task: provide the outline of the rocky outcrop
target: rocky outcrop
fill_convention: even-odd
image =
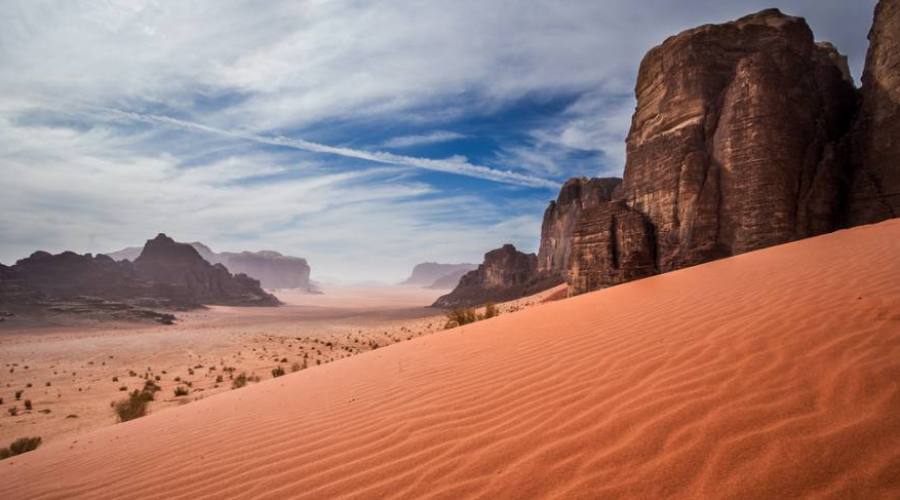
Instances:
[[[450,294],[440,297],[432,306],[447,308],[476,306],[489,302],[499,302],[516,299],[547,288],[546,283],[539,276],[537,270],[537,256],[533,254],[526,254],[517,250],[513,245],[508,244],[485,254],[484,261],[477,269],[469,272],[461,278],[458,285]]]
[[[588,209],[580,216],[572,235],[572,253],[568,281],[571,294],[578,294],[649,276],[656,273],[655,257],[655,243],[653,239],[653,228],[643,214],[629,208],[622,201],[607,203]]]
[[[817,45],[805,21],[771,9],[722,25],[707,25],[675,36],[648,52],[641,65],[636,88],[637,106],[627,140],[627,157],[621,196],[629,207],[646,215],[656,231],[656,265],[663,272],[830,231],[836,227],[846,169],[846,136],[855,109],[856,94],[839,54],[829,45]]]
[[[623,181],[618,178],[574,178],[567,181],[563,186],[556,201],[551,201],[543,216],[540,246],[538,254],[538,272],[545,275],[557,275],[563,279],[569,268],[569,261],[572,250],[571,243],[576,224],[583,211],[593,208],[612,200],[615,190]]]
[[[261,286],[268,289],[298,289],[315,293],[315,288],[310,281],[310,267],[305,259],[298,257],[286,256],[274,251],[245,252],[215,252],[203,243],[194,242],[189,244],[208,262],[212,264],[223,264],[230,272],[238,274],[242,273],[260,281]],[[143,247],[130,247],[107,254],[117,261],[126,260],[134,261],[141,253]]]
[[[849,206],[848,225],[869,223],[900,216],[900,0],[880,1],[876,9],[874,23],[869,35],[870,44],[862,80],[862,105],[854,127],[853,144],[853,164],[855,168]]]
[[[400,284],[407,285],[415,285],[433,288],[453,288],[456,284],[462,275],[477,268],[477,265],[468,263],[454,264],[447,264],[432,262],[426,262],[415,265],[409,277]],[[453,281],[455,275],[455,282],[448,287],[443,284],[449,281]]]
[[[204,304],[235,305],[258,305],[265,306],[278,305],[279,301],[273,296],[263,291],[258,281],[244,274],[232,275],[223,264],[211,264],[204,259],[194,247],[189,244],[176,242],[164,234],[160,234],[147,242],[141,254],[133,263],[137,276],[151,282],[172,285],[185,292],[191,299]]]

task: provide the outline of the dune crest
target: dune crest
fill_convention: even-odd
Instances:
[[[68,442],[57,442],[0,464],[0,498],[182,498],[393,497],[576,498],[893,497],[900,495],[900,290],[900,220],[896,219],[753,252],[551,303],[414,340],[97,431]]]

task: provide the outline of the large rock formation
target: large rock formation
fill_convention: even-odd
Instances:
[[[316,290],[310,282],[310,267],[305,259],[298,257],[286,256],[274,251],[245,252],[215,252],[203,243],[195,242],[189,244],[194,247],[206,261],[212,264],[222,264],[232,273],[242,273],[260,281],[261,286],[268,289],[298,289],[312,292]],[[134,261],[141,253],[143,247],[128,247],[121,250],[107,254],[117,261],[126,260]]]
[[[475,306],[490,302],[500,302],[515,299],[545,289],[546,285],[540,278],[537,271],[537,255],[520,252],[512,244],[507,244],[502,247],[491,251],[485,254],[484,261],[477,269],[469,272],[461,278],[458,285],[450,294],[442,296],[433,305],[446,308]]]
[[[855,108],[856,94],[840,55],[828,44],[817,45],[805,21],[771,9],[721,25],[706,25],[672,37],[648,53],[641,64],[636,88],[637,106],[627,140],[627,158],[621,195],[629,207],[647,215],[656,230],[657,268],[662,272],[834,230],[836,224],[846,170],[845,138]]]
[[[424,262],[414,266],[410,276],[400,284],[407,285],[415,285],[434,288],[453,288],[456,284],[462,275],[477,268],[477,265],[468,263],[454,264],[447,264],[432,262]],[[455,276],[455,281],[448,287],[443,285],[452,280]]]
[[[157,283],[173,285],[186,291],[187,296],[200,303],[207,304],[234,305],[258,305],[267,306],[280,304],[276,298],[262,290],[258,281],[244,274],[232,275],[224,265],[208,263],[191,244],[176,242],[164,234],[160,234],[147,242],[141,254],[134,262],[134,267],[138,276],[145,280]]]
[[[855,169],[848,216],[849,225],[863,224],[900,216],[900,0],[880,1],[876,9],[874,24],[869,34],[870,45],[862,78],[862,105],[855,125],[853,147],[853,162]]]
[[[544,214],[542,226],[540,246],[538,254],[538,272],[547,275],[557,275],[561,278],[565,278],[572,249],[571,244],[576,222],[584,211],[601,205],[612,200],[616,188],[621,184],[622,180],[617,178],[574,178],[567,181],[563,186],[556,201],[551,201]]]

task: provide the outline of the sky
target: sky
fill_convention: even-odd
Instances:
[[[640,0],[322,1],[0,0],[0,221],[0,262],[9,265],[37,250],[102,253],[141,244],[162,231],[180,241],[202,241],[217,251],[272,250],[309,259],[314,280],[400,282],[418,261],[480,262],[485,252],[510,241],[523,251],[537,251],[542,213],[567,177],[622,175],[625,140],[634,106],[634,81],[643,54],[669,36],[700,24],[724,22],[772,6],[807,19],[818,40],[832,41],[849,59],[855,79],[861,75],[875,0]]]

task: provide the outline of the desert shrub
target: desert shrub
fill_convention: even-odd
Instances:
[[[285,371],[281,366],[277,366],[277,367],[271,370],[271,371],[273,378],[276,378],[285,375]]]
[[[294,372],[300,371],[302,368],[300,364],[301,363],[295,362],[291,365],[291,371]],[[0,400],[0,404],[2,404],[2,400]]]
[[[475,322],[477,318],[475,311],[471,308],[458,308],[447,313],[447,321],[445,325],[445,329],[453,328],[459,326],[461,326]]]
[[[189,395],[188,394],[189,392],[188,388],[181,386],[177,386],[174,390],[174,394],[176,397]]]
[[[18,412],[18,408],[15,406],[14,406],[10,408],[8,410],[10,416],[17,416]]]
[[[7,448],[0,449],[0,459],[4,459],[13,456],[35,450],[41,443],[42,439],[39,437],[27,437],[23,438],[20,438],[16,440]]]
[[[25,409],[28,411],[31,411],[32,409],[32,403],[30,399],[26,399],[24,402]]]
[[[113,382],[118,382],[119,380],[120,379],[116,376],[115,376],[111,378]]]
[[[257,383],[261,380],[259,376],[254,374],[252,374],[246,378],[250,382]]]
[[[223,377],[222,375],[218,375],[216,378],[216,383],[222,383],[223,381]]]
[[[232,384],[232,388],[236,389],[243,387],[247,384],[247,377],[246,373],[242,372],[233,379]]]
[[[499,315],[499,310],[493,302],[488,302],[485,306],[485,311],[483,315],[483,319],[488,319]]]
[[[120,386],[118,390],[121,391],[127,391],[127,386]]]
[[[17,390],[19,391],[15,391],[15,398],[17,401],[20,400],[23,393],[23,390]]]
[[[146,415],[147,407],[148,402],[153,400],[153,392],[149,391],[142,391],[134,390],[127,398],[114,403],[114,409],[121,423],[130,420]]]

